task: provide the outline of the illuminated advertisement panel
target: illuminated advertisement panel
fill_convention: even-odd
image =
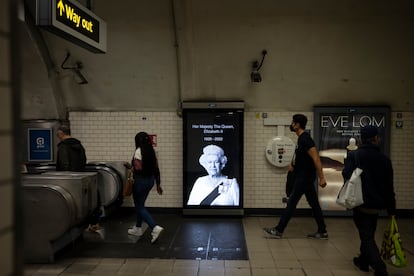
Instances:
[[[183,202],[184,214],[243,214],[243,130],[244,116],[243,103],[227,102],[219,103],[183,103]]]
[[[336,204],[336,199],[339,191],[343,184],[343,178],[341,173],[344,166],[344,162],[348,150],[355,148],[352,141],[352,148],[348,147],[350,144],[350,139],[353,138],[356,147],[361,143],[360,134],[360,130],[363,126],[372,125],[378,128],[380,140],[380,147],[382,152],[389,155],[390,135],[390,111],[388,107],[314,107],[314,139],[321,158],[323,169],[328,185],[324,188],[319,188],[318,194],[321,206],[323,210],[344,210],[344,208]]]

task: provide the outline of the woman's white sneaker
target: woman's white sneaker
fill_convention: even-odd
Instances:
[[[161,227],[157,225],[157,226],[154,227],[151,234],[152,236],[151,243],[155,243],[159,237],[161,233],[161,232],[165,229]]]
[[[128,234],[136,236],[142,236],[142,228],[140,227],[133,226],[132,228],[128,229]]]

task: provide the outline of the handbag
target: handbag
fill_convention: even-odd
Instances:
[[[137,159],[133,158],[132,163],[132,168],[136,171],[141,171],[142,169],[142,161]]]
[[[130,169],[125,183],[124,186],[123,191],[123,195],[126,197],[131,196],[133,189],[134,182],[133,173],[132,169]]]
[[[397,267],[403,267],[407,265],[407,259],[405,253],[403,249],[400,235],[395,217],[396,216],[392,216],[390,223],[387,229],[384,231],[383,240],[380,253],[383,260],[391,262],[391,264]]]
[[[349,180],[346,181],[340,190],[337,197],[336,203],[339,205],[344,207],[348,209],[352,209],[363,204],[364,203],[363,199],[362,186],[361,175],[363,171],[359,166],[357,151],[355,155],[357,166],[354,170]]]

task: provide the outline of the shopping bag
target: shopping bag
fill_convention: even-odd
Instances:
[[[346,181],[339,192],[337,198],[336,203],[348,209],[354,208],[363,204],[362,184],[361,177],[363,170],[357,167],[353,172],[349,180]]]
[[[130,169],[126,181],[124,185],[123,191],[123,195],[126,197],[131,196],[133,189],[134,180],[133,175],[132,169]]]
[[[380,253],[383,260],[388,261],[393,265],[397,267],[403,267],[407,265],[407,259],[403,248],[399,231],[395,216],[392,216],[391,221],[388,228],[384,231],[383,240]]]

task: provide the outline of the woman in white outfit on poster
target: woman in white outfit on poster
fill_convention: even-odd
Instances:
[[[199,163],[204,167],[208,174],[208,175],[200,177],[196,180],[189,196],[188,205],[206,205],[239,206],[239,187],[236,178],[229,179],[226,175],[222,175],[222,170],[225,166],[227,162],[227,159],[222,148],[216,145],[209,145],[203,148],[203,153],[199,159]]]

